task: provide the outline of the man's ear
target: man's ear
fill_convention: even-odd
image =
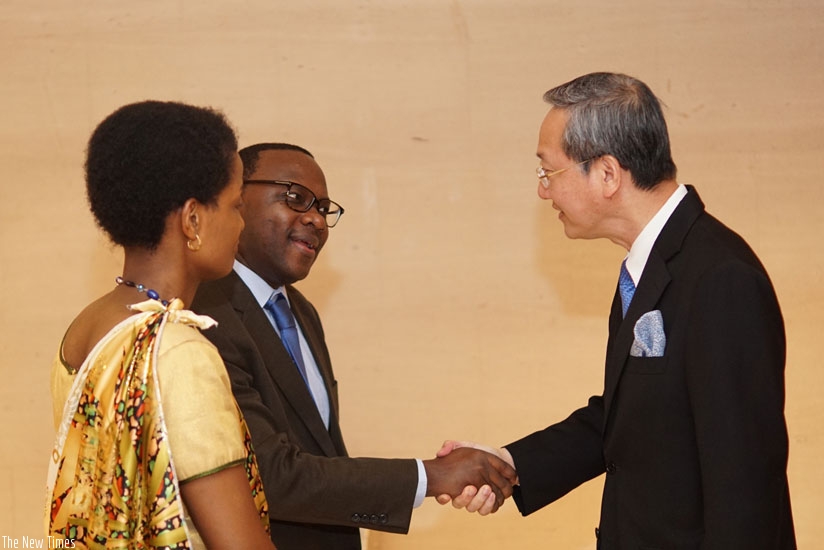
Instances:
[[[599,175],[601,181],[604,197],[609,198],[613,197],[618,191],[622,185],[626,185],[628,173],[622,168],[617,158],[612,155],[605,155],[593,162],[598,163]]]

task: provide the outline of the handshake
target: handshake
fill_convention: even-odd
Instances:
[[[464,508],[470,512],[477,512],[481,515],[494,513],[512,493],[513,485],[518,485],[518,479],[510,453],[504,448],[493,448],[466,441],[446,441],[436,455],[437,458],[423,461],[427,477],[427,489],[426,496],[434,496],[440,504],[445,505],[451,501],[455,508]]]

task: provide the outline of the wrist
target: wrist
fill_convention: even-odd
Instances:
[[[438,496],[433,488],[437,481],[437,475],[435,471],[437,469],[436,462],[437,459],[427,459],[425,460],[421,460],[420,464],[422,465],[423,475],[425,479],[425,496]]]
[[[514,460],[511,454],[506,447],[502,447],[497,449],[497,453],[500,458],[508,464],[514,469],[516,469],[515,467]]]

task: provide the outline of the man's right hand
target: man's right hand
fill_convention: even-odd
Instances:
[[[436,500],[443,505],[452,502],[452,506],[459,509],[463,508],[472,513],[477,512],[481,515],[486,515],[495,512],[500,505],[496,500],[495,494],[488,485],[483,486],[467,485],[459,496],[445,494],[437,495]],[[513,459],[507,448],[495,448],[468,441],[460,441],[446,440],[437,453],[436,457],[445,457],[458,448],[474,448],[492,454],[508,464],[514,471],[515,467]],[[517,473],[516,478],[512,481],[512,485],[518,485]]]
[[[482,515],[495,512],[512,493],[512,485],[517,483],[517,474],[514,468],[499,456],[467,445],[456,444],[447,450],[445,446],[438,454],[438,458],[423,461],[427,476],[427,496],[436,496],[443,505],[451,500],[456,507],[465,507],[471,511],[477,511]]]

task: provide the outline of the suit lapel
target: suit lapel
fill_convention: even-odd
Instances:
[[[654,310],[671,279],[666,263],[656,254],[653,248],[625,318],[621,320],[620,298],[617,298],[619,306],[616,312],[614,308],[611,317],[611,338],[606,363],[604,404],[606,413],[608,413],[634,338],[634,326],[636,322],[644,313]]]
[[[331,364],[326,349],[322,332],[318,328],[314,309],[308,309],[302,306],[303,302],[295,297],[296,292],[291,286],[287,286],[286,291],[289,297],[293,313],[311,352],[323,380],[330,404],[330,413],[328,434],[337,450],[336,454],[346,456],[347,452],[339,426],[338,415],[339,407],[337,399],[337,394],[334,387],[334,377]]]
[[[230,295],[230,301],[256,345],[265,364],[266,369],[274,382],[281,390],[282,395],[292,406],[317,442],[328,456],[334,456],[338,454],[309,391],[299,372],[265,313],[241,279],[233,271],[230,276],[232,287]]]
[[[333,398],[333,379],[332,368],[324,351],[324,340],[323,335],[319,333],[311,319],[310,313],[304,310],[299,301],[293,298],[294,294],[290,286],[286,290],[291,302],[293,313],[299,325],[322,376],[327,392],[329,396],[332,410],[332,414],[336,416],[337,408],[337,404]]]
[[[687,186],[688,192],[668,220],[654,244],[633,298],[625,318],[621,319],[620,299],[617,290],[610,316],[609,333],[605,374],[604,404],[605,408],[605,423],[613,400],[634,339],[634,325],[644,313],[657,309],[661,298],[672,278],[668,266],[669,260],[679,252],[684,238],[695,221],[704,210],[703,204],[692,186]]]

